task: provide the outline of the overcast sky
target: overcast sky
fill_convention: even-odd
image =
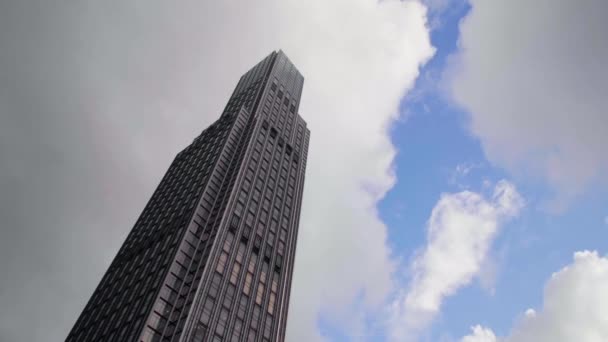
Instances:
[[[240,75],[273,50],[283,49],[305,77],[301,113],[312,131],[288,328],[288,341],[601,342],[608,340],[608,242],[608,118],[604,80],[608,78],[607,3],[601,0],[543,0],[521,1],[434,0],[180,1],[92,1],[27,0],[0,2],[0,308],[0,342],[63,341],[175,154],[218,117]]]

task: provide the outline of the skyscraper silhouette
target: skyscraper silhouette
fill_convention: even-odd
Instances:
[[[198,341],[284,341],[310,131],[298,113],[303,77],[281,50],[272,53],[242,76],[220,118],[203,132],[175,158],[69,334],[66,341]]]

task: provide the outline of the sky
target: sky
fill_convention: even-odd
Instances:
[[[488,342],[569,341],[596,342],[608,341],[608,156],[607,70],[608,50],[607,2],[600,0],[404,0],[164,1],[160,0],[92,1],[29,0],[0,2],[0,288],[0,318],[0,342],[63,341],[175,154],[218,117],[240,75],[273,50],[282,49],[306,78],[300,111],[312,131],[288,324],[287,341]]]

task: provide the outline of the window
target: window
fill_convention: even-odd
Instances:
[[[262,300],[264,291],[264,284],[260,283],[258,286],[256,297],[256,299],[255,300],[258,305],[261,305]]]
[[[166,284],[174,288],[179,288],[180,285],[182,280],[172,273],[168,273],[170,274],[167,277],[167,279]],[[149,274],[148,279],[150,279],[145,282],[149,284],[151,281],[151,275],[150,276]]]
[[[264,337],[266,338],[270,338],[270,333],[271,331],[272,321],[270,317],[265,321],[264,333]]]
[[[264,222],[266,221],[268,217],[268,213],[267,211],[263,209],[261,212],[260,217],[260,222]]]
[[[245,281],[243,292],[247,295],[249,295],[252,281],[252,273],[250,273],[248,272],[246,276]]]
[[[205,302],[204,305],[200,321],[204,324],[208,324],[209,322],[210,317],[213,310],[214,302],[212,298],[208,297]]]
[[[260,282],[264,284],[266,283],[266,279],[268,270],[268,263],[265,261],[262,265],[261,273],[260,278]]]
[[[264,234],[265,227],[264,223],[260,221],[257,226],[256,231],[257,234],[262,235]]]
[[[207,335],[207,327],[204,325],[200,323],[196,325],[198,326],[197,327],[195,333],[195,335],[193,341],[196,342],[203,342],[205,338]]]
[[[286,239],[287,231],[285,229],[281,229],[280,234],[280,240],[284,242]]]
[[[230,225],[233,228],[238,228],[239,218],[240,217],[236,215],[236,212],[232,219]]]
[[[257,209],[257,202],[255,201],[251,201],[250,207],[249,208],[250,212],[255,213]]]
[[[241,190],[241,192],[239,194],[239,202],[243,203],[247,202],[247,191],[243,190]]]
[[[245,253],[245,244],[241,242],[239,245],[239,246],[236,257],[236,262],[241,263],[243,262],[243,258]]]
[[[235,322],[233,331],[232,336],[231,342],[239,342],[239,337],[242,327],[242,320],[238,319]]]
[[[216,333],[221,336],[223,335],[227,321],[228,317],[228,311],[224,308],[223,307],[220,313],[220,314],[216,329]]]
[[[277,255],[276,259],[275,260],[275,270],[276,272],[280,272],[280,268],[282,264],[283,259],[282,255]]]
[[[232,272],[231,274],[230,281],[231,283],[236,285],[236,284],[240,270],[241,265],[239,263],[235,263],[233,266]]]
[[[164,286],[161,291],[160,293],[160,297],[163,299],[164,299],[169,302],[170,302],[174,301],[177,296],[177,292],[171,288],[167,286]]]
[[[270,200],[267,198],[266,197],[263,203],[263,209],[268,211],[269,209],[270,211]]]
[[[248,213],[246,219],[246,225],[248,226],[252,226],[254,221],[254,215],[252,213]]]
[[[228,256],[228,255],[224,250],[220,256],[216,270],[218,272],[221,274],[223,273],[226,263]]]
[[[280,215],[280,214],[279,210],[275,207],[274,209],[273,207],[272,217],[274,220],[278,220]]]
[[[256,182],[256,184],[255,189],[261,191],[263,188],[263,180],[259,178],[258,178]]]
[[[163,337],[158,332],[147,326],[142,335],[141,341],[148,342],[154,342],[159,341]]]
[[[250,225],[246,225],[243,230],[243,238],[248,239],[249,239],[251,232],[251,227]]]
[[[274,231],[275,233],[278,225],[278,221],[274,219],[272,221],[271,219],[270,227],[270,231],[274,233]]]
[[[162,330],[163,327],[166,322],[166,318],[161,316],[157,313],[153,311],[150,315],[148,322],[148,326],[158,330]]]
[[[251,255],[251,256],[248,267],[248,271],[252,273],[254,272],[256,263],[257,261],[257,256],[255,255]]]
[[[233,240],[234,238],[234,234],[230,232],[229,232],[226,237],[225,242],[224,240],[223,250],[227,252],[230,252],[231,250],[230,248]]]
[[[245,314],[247,305],[248,297],[244,296],[242,296],[239,302],[238,310],[237,313],[237,317],[241,318],[239,319],[244,319]]]
[[[231,307],[233,299],[234,299],[235,287],[234,285],[230,284],[229,284],[226,290],[223,306],[228,309]]]
[[[255,305],[252,314],[251,323],[251,327],[255,328],[258,324],[260,315],[260,307],[259,305]]]
[[[277,292],[277,288],[278,280],[279,276],[278,273],[274,272],[274,274],[271,287],[271,291],[276,293]]]
[[[274,308],[276,297],[275,293],[272,293],[272,291],[269,298],[268,307],[268,313],[271,315],[275,314],[274,313]]]
[[[243,211],[243,205],[239,202],[237,202],[236,205],[235,210],[235,214],[238,214],[236,215],[241,216]]]
[[[261,169],[259,172],[259,176],[262,178],[265,178],[266,176],[266,171]]]
[[[249,190],[251,186],[251,182],[247,181],[248,180],[244,180],[243,183],[243,190],[247,191]]]

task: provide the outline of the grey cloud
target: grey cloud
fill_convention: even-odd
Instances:
[[[0,10],[1,89],[0,94],[0,211],[3,235],[0,241],[0,307],[12,309],[0,312],[0,341],[44,341],[61,340],[83,306],[174,154],[216,116],[245,62],[231,61],[217,62],[217,55],[197,53],[200,62],[218,66],[215,71],[205,70],[204,75],[218,84],[213,88],[209,82],[187,92],[188,81],[201,75],[185,76],[187,72],[198,73],[187,56],[173,38],[186,38],[182,33],[156,27],[171,24],[170,14],[152,3],[149,9],[137,9],[114,4],[94,5],[44,1],[5,2]]]
[[[608,11],[608,2],[600,0],[568,1],[541,0],[537,1],[481,1],[473,0],[471,13],[461,23],[459,49],[447,74],[453,99],[471,113],[471,131],[480,138],[488,158],[495,163],[506,168],[519,177],[531,177],[552,187],[556,193],[550,204],[552,209],[559,210],[592,184],[606,184],[604,175],[608,172],[608,158],[604,148],[608,145],[607,91],[605,86],[608,70],[604,65],[608,57],[608,41],[605,37],[608,27],[604,14]]]
[[[240,74],[272,50],[282,47],[306,77],[302,111],[313,132],[289,327],[292,340],[313,340],[320,337],[314,326],[319,309],[345,315],[345,308],[362,291],[369,293],[369,302],[378,303],[390,286],[391,267],[384,226],[370,207],[394,182],[390,167],[394,151],[385,128],[395,117],[400,96],[411,86],[420,66],[432,53],[425,24],[425,9],[416,2],[358,0],[249,2],[215,1],[121,1],[87,2],[29,0],[0,3],[0,275],[0,341],[62,341],[176,152],[218,116]],[[345,264],[358,263],[367,269],[354,275],[342,273]],[[333,260],[317,270],[310,268],[321,260]],[[342,127],[338,138],[331,127]],[[363,182],[372,193],[361,190]]]

